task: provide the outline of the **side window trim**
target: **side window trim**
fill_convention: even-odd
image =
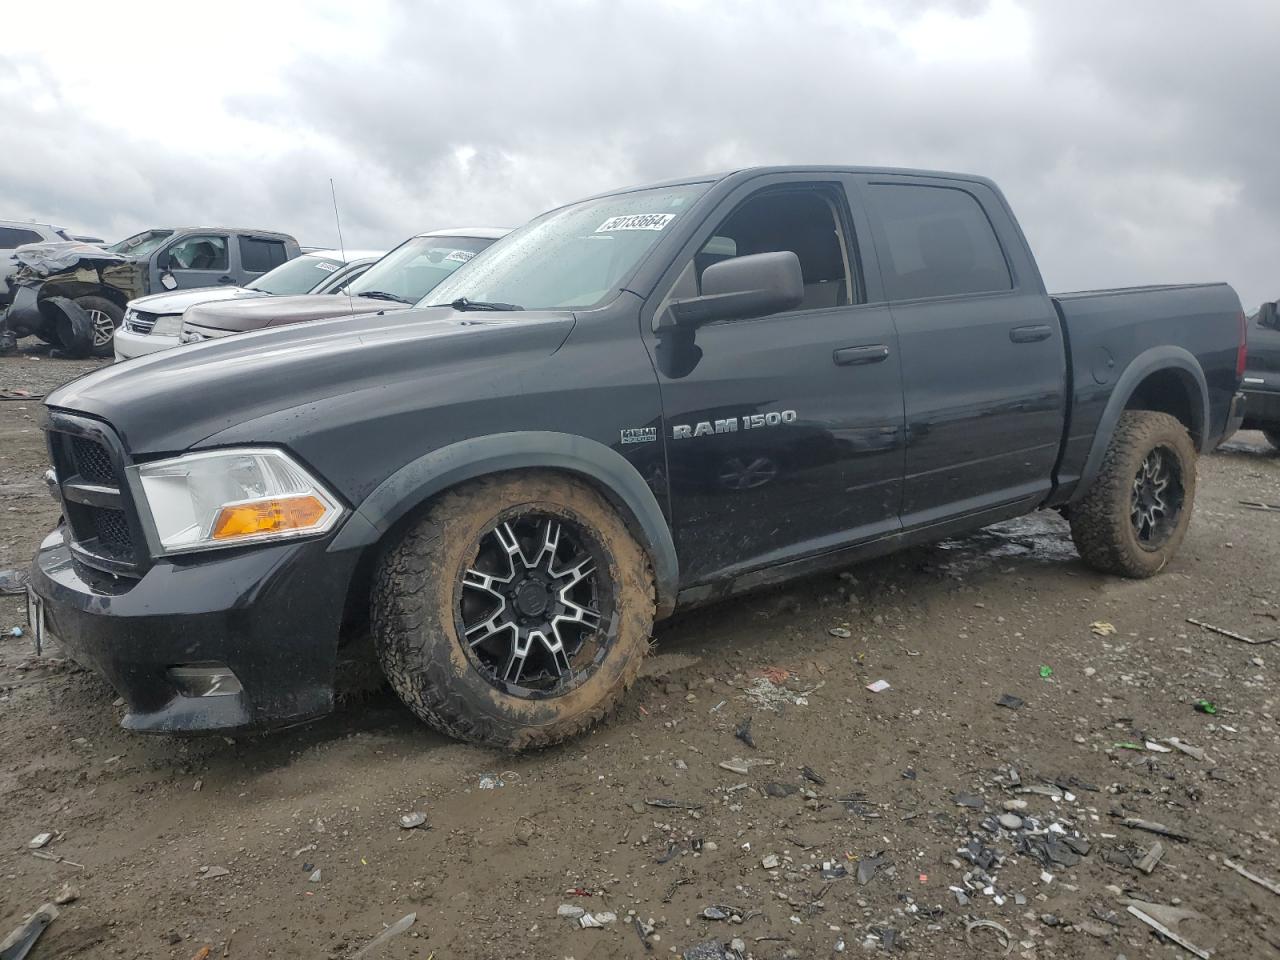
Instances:
[[[958,179],[954,180],[905,175],[898,176],[868,175],[861,178],[859,186],[864,189],[862,199],[877,248],[888,242],[877,210],[866,189],[881,186],[911,186],[959,191],[969,197],[977,206],[990,230],[1008,275],[1010,286],[986,291],[968,291],[900,298],[891,297],[887,278],[883,281],[885,285],[884,294],[886,302],[903,303],[947,299],[973,299],[1015,295],[1023,292],[1021,278],[1002,232],[992,218],[991,205],[975,191],[983,185],[977,182]]]

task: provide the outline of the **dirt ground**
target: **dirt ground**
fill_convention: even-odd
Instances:
[[[33,661],[28,638],[0,638],[0,938],[69,883],[76,893],[31,952],[31,959],[75,957],[211,958],[346,958],[409,913],[417,922],[366,957],[454,958],[833,957],[841,953],[933,957],[1003,957],[1001,925],[1011,938],[1008,955],[1029,958],[1191,957],[1126,912],[1128,898],[1195,911],[1175,930],[1216,957],[1280,957],[1280,897],[1228,868],[1226,859],[1280,881],[1280,644],[1250,645],[1187,624],[1190,616],[1257,638],[1280,638],[1280,514],[1247,509],[1240,500],[1280,503],[1280,458],[1257,434],[1243,434],[1201,462],[1198,501],[1189,536],[1172,568],[1148,582],[1112,580],[1083,568],[1057,515],[1038,516],[677,618],[661,627],[645,675],[610,724],[564,747],[517,758],[451,742],[422,726],[386,692],[319,722],[264,737],[148,739],[120,731],[114,691],[68,663]],[[38,479],[46,464],[35,400],[0,400],[0,568],[24,567],[58,511]],[[42,392],[94,365],[28,352],[0,360],[0,390]],[[26,624],[22,598],[0,596],[0,628]],[[561,906],[617,916],[596,930],[557,913]],[[45,830],[56,836],[42,851],[65,861],[34,857],[27,842]],[[1124,825],[1126,817],[1163,823],[1178,839]],[[1164,856],[1149,874],[1135,864],[1159,839]],[[400,816],[421,811],[425,826],[403,830]],[[1025,821],[1020,828],[995,821],[1010,807]],[[753,748],[734,734],[749,719]],[[1025,702],[1017,708],[996,705],[1005,693]],[[1195,710],[1201,698],[1216,704],[1216,716]]]

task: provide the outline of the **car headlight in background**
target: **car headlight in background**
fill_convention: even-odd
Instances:
[[[164,553],[178,553],[313,535],[330,530],[341,516],[342,506],[321,484],[282,450],[266,449],[232,449],[195,453],[136,467],[148,509]]]
[[[182,314],[169,314],[158,316],[150,332],[154,336],[178,336],[182,326]]]

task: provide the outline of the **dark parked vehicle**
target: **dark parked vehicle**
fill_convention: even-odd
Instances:
[[[78,661],[104,673],[129,704],[124,726],[143,731],[222,730],[299,721],[331,710],[336,688],[368,650],[414,713],[456,737],[514,748],[551,744],[597,724],[636,677],[655,621],[675,610],[1050,507],[1065,511],[1082,558],[1099,571],[1146,578],[1170,563],[1186,531],[1196,489],[1196,457],[1236,426],[1244,331],[1238,296],[1225,284],[1150,287],[1049,296],[1013,214],[991,181],[962,175],[860,168],[794,167],[745,170],[602,195],[545,213],[439,284],[428,308],[322,322],[174,350],[81,377],[46,398],[48,437],[65,520],[38,549],[30,594],[36,635],[55,634]]]
[[[301,253],[296,240],[285,234],[249,229],[199,227],[148,230],[105,248],[83,243],[50,243],[20,247],[14,253],[22,265],[8,280],[12,298],[7,315],[8,328],[14,336],[36,335],[74,355],[112,356],[114,331],[122,323],[127,302],[149,294],[180,289],[225,285],[244,285]]]
[[[1243,386],[1246,399],[1243,428],[1262,430],[1272,446],[1280,450],[1280,314],[1274,301],[1262,305],[1259,311],[1249,322],[1247,368],[1244,375]]]
[[[269,301],[204,303],[189,308],[184,315],[180,339],[187,344],[265,328],[320,319],[408,309],[429,293],[437,284],[509,231],[504,229],[483,227],[440,230],[415,236],[391,251],[358,278],[342,287],[343,298],[318,293],[274,298]]]

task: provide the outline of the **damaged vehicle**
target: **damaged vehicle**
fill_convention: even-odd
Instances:
[[[344,315],[351,316],[408,309],[421,300],[441,281],[510,231],[502,228],[472,227],[437,230],[412,237],[382,258],[359,277],[337,289],[314,290],[310,294],[262,300],[208,302],[194,306],[185,312],[180,335],[182,343],[194,343],[250,331]],[[337,302],[328,293],[341,292],[347,296]]]
[[[104,248],[74,241],[25,245],[14,250],[19,266],[7,280],[9,293],[6,320],[9,333],[15,337],[36,335],[73,356],[112,356],[115,330],[122,323],[127,302],[155,292],[211,286],[246,284],[301,253],[296,239],[286,234],[257,230],[204,227],[148,230]]]
[[[618,705],[649,651],[654,623],[676,611],[1049,508],[1065,514],[1083,564],[1112,576],[1149,578],[1175,562],[1195,504],[1197,458],[1240,424],[1245,321],[1236,292],[1221,282],[1049,295],[1025,237],[999,188],[982,176],[862,167],[790,166],[747,169],[613,192],[554,209],[513,232],[434,288],[425,306],[232,336],[94,371],[48,394],[43,417],[63,519],[37,549],[28,596],[34,637],[56,637],[75,661],[104,675],[126,703],[125,728],[165,734],[290,724],[332,711],[337,687],[371,661],[417,717],[462,740],[515,749],[551,745],[594,727]]]
[[[117,362],[179,345],[184,312],[193,305],[227,301],[253,300],[271,297],[289,297],[304,294],[326,295],[340,292],[384,255],[385,251],[354,250],[346,251],[322,249],[303,254],[277,267],[245,286],[218,286],[156,294],[130,301],[126,306],[123,324],[115,332],[114,349]]]

